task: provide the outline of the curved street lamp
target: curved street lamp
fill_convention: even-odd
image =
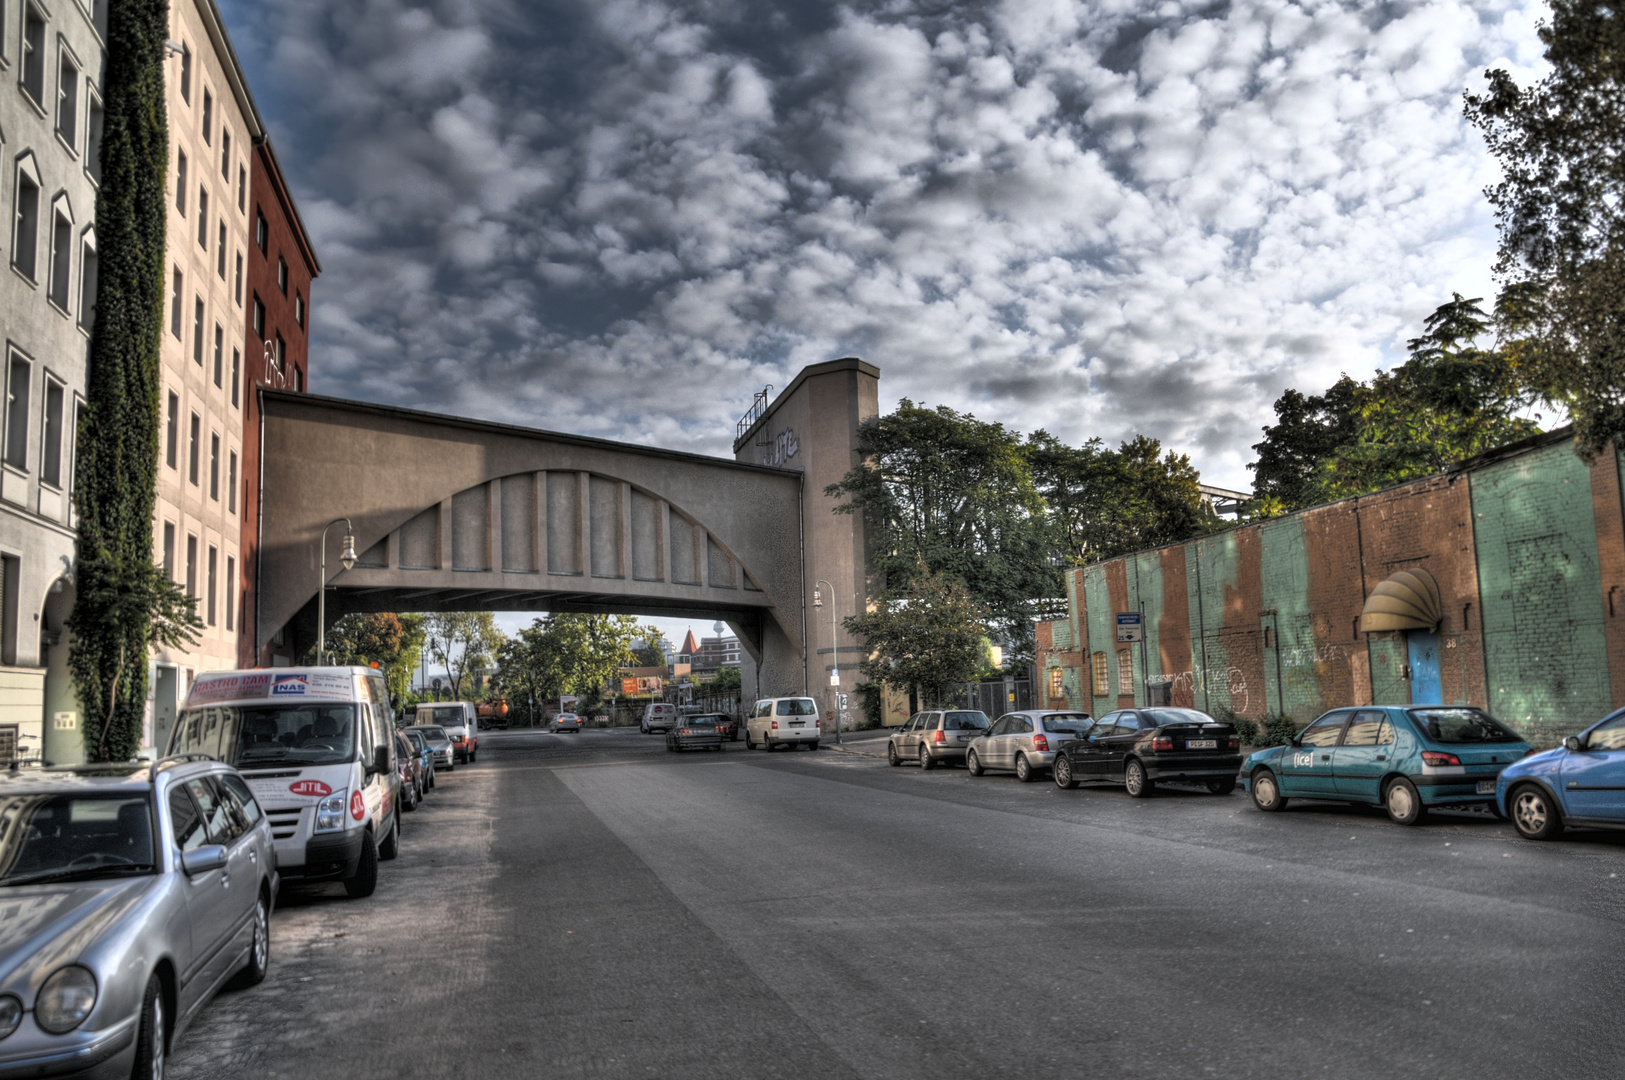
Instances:
[[[346,527],[340,559],[345,570],[351,569],[357,560],[353,528],[347,516],[330,521],[321,533],[319,566],[318,618],[317,666],[325,666],[325,593],[327,586],[325,571],[326,540],[328,532],[333,526],[342,522]]]

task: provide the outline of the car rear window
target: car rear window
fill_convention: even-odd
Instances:
[[[777,702],[776,714],[780,716],[811,716],[817,714],[816,703],[810,698],[795,698],[793,699],[783,699]]]
[[[947,731],[966,730],[985,730],[990,726],[989,721],[985,714],[980,711],[949,711],[946,715],[943,727]]]
[[[1059,713],[1042,716],[1043,729],[1051,733],[1080,735],[1086,732],[1094,723],[1087,714],[1077,713]]]
[[[1437,708],[1433,709],[1414,709],[1409,712],[1431,740],[1441,743],[1471,743],[1522,742],[1522,738],[1482,711],[1472,708]]]
[[[1170,724],[1187,723],[1207,724],[1217,722],[1210,716],[1195,709],[1171,708],[1156,708],[1143,711],[1142,715],[1149,718],[1158,726]]]

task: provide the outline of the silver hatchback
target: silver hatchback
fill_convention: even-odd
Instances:
[[[965,761],[966,745],[988,729],[989,723],[985,714],[978,710],[937,710],[917,713],[898,731],[889,737],[887,755],[889,764],[896,767],[904,761],[916,761],[923,770],[930,770],[939,764]]]
[[[1057,749],[1064,743],[1082,736],[1095,724],[1089,713],[1077,711],[1029,710],[1009,713],[1000,717],[985,736],[976,740],[966,751],[966,766],[973,776],[979,776],[989,769],[1010,770],[1023,782],[1030,782],[1052,765]]]

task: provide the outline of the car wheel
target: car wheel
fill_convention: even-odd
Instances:
[[[921,746],[918,754],[919,766],[924,771],[930,771],[935,767],[935,763],[926,747]]]
[[[1271,770],[1261,768],[1253,772],[1249,786],[1251,795],[1256,807],[1263,812],[1275,812],[1287,807],[1288,801],[1281,793],[1278,780]]]
[[[901,763],[901,759],[898,753],[895,743],[888,742],[887,755],[888,764],[893,767],[898,767]]]
[[[745,742],[747,750],[755,750],[755,745],[748,732],[745,735]]]
[[[1232,777],[1224,779],[1208,781],[1206,786],[1210,793],[1217,795],[1228,795],[1234,792],[1237,785],[1236,779]]]
[[[1052,767],[1052,775],[1057,786],[1063,789],[1076,789],[1077,781],[1072,772],[1072,768],[1069,758],[1064,754],[1057,754]]]
[[[1519,834],[1530,840],[1545,840],[1554,838],[1565,829],[1554,802],[1541,788],[1531,783],[1513,789],[1508,800],[1512,820]]]
[[[1396,778],[1389,785],[1384,794],[1384,804],[1391,819],[1399,825],[1415,825],[1425,816],[1426,808],[1413,784],[1405,778]]]
[[[352,898],[364,898],[372,895],[375,890],[378,878],[378,849],[370,831],[363,834],[361,855],[355,873],[343,883],[347,895]]]
[[[966,768],[970,775],[977,777],[984,775],[984,770],[980,762],[979,757],[974,749],[967,752],[966,763]]]
[[[405,788],[401,802],[403,810],[407,812],[415,810],[418,802],[418,791],[417,782],[414,780],[410,785]]]
[[[1153,794],[1155,790],[1155,783],[1147,777],[1143,764],[1137,759],[1131,759],[1125,764],[1124,775],[1124,783],[1127,793],[1133,798],[1144,798]]]
[[[400,822],[398,814],[392,815],[390,833],[379,847],[379,858],[384,861],[394,860],[398,855],[400,845],[399,830]]]
[[[471,764],[475,762],[477,758],[477,751],[469,753],[467,761]]]
[[[166,1031],[163,994],[159,977],[155,974],[150,976],[144,994],[137,1033],[137,1041],[133,1076],[137,1079],[164,1080],[166,1064]]]
[[[1015,773],[1017,780],[1023,783],[1028,783],[1037,778],[1037,771],[1032,766],[1029,760],[1024,754],[1018,753],[1015,763]]]
[[[253,934],[249,959],[233,979],[230,985],[232,989],[243,989],[263,982],[268,972],[269,962],[269,898],[263,890],[257,900],[254,915]]]
[[[815,740],[808,744],[808,750],[816,752],[819,748],[819,742]]]

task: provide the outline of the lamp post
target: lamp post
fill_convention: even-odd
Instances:
[[[346,527],[340,559],[345,570],[351,569],[357,560],[353,527],[348,518],[339,518],[330,522],[324,528],[321,535],[319,563],[318,620],[317,666],[325,666],[325,592],[327,587],[325,569],[326,536],[333,525],[343,523]]]
[[[832,584],[820,578],[814,584],[830,591],[831,603],[830,603],[832,642],[832,664],[830,684],[835,716],[835,743],[841,744],[841,716],[839,702],[839,693],[840,679],[837,636],[837,614],[834,602],[835,591]],[[815,586],[814,607],[823,607],[822,592]]]

